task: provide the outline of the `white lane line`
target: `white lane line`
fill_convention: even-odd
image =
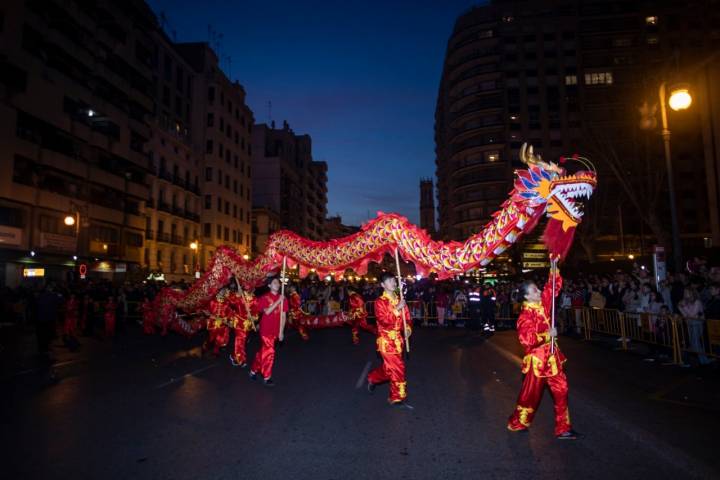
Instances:
[[[570,383],[570,390],[571,404],[582,405],[601,418],[600,423],[628,436],[632,441],[643,444],[647,450],[671,463],[678,468],[695,474],[702,478],[714,478],[718,473],[708,465],[666,442],[656,435],[642,428],[624,421],[612,410],[576,389]],[[485,344],[489,346],[504,358],[518,366],[522,365],[521,357],[488,340]]]
[[[180,377],[176,378],[172,378],[168,381],[161,384],[153,388],[156,390],[163,388],[172,384],[180,381],[188,377],[193,376],[197,374],[212,368],[218,364],[214,363],[209,365],[192,371],[185,374]]]
[[[372,362],[368,361],[365,366],[360,375],[356,383],[356,384],[355,388],[358,389],[362,388],[366,381],[367,376],[369,372]]]

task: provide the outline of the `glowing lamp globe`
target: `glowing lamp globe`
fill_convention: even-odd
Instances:
[[[64,219],[64,224],[68,226],[73,226],[75,223],[75,217],[71,215],[67,215]]]
[[[669,107],[676,111],[684,110],[690,107],[692,103],[692,97],[688,89],[684,88],[680,88],[672,91],[669,100]]]

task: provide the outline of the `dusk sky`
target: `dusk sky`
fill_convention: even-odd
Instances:
[[[326,1],[227,1],[149,0],[156,13],[165,12],[167,32],[175,31],[177,42],[209,40],[208,25],[223,36],[220,55],[232,57],[230,75],[246,88],[248,103],[258,123],[269,123],[268,101],[272,102],[272,117],[278,127],[286,119],[296,134],[309,134],[312,138],[314,159],[328,162],[329,192],[328,215],[341,214],[344,223],[358,225],[379,211],[401,213],[417,224],[419,217],[419,178],[434,176],[434,109],[447,41],[458,15],[479,2],[469,0],[336,2]],[[223,61],[226,73],[229,65]]]

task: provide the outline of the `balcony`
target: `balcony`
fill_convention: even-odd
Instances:
[[[181,236],[174,234],[172,235],[171,236],[171,243],[175,244],[176,245],[182,245],[184,244],[183,239]]]
[[[155,232],[152,230],[146,230],[145,235],[146,240],[154,240],[155,238]]]
[[[172,183],[184,189],[187,189],[185,179],[178,175],[173,175],[172,178]]]
[[[172,183],[173,179],[173,175],[169,172],[163,169],[160,169],[158,176],[160,178],[171,183]]]
[[[170,243],[171,241],[171,236],[169,233],[163,232],[158,232],[157,235],[157,241],[166,243]]]
[[[172,213],[177,216],[182,217],[185,215],[185,211],[182,207],[176,206],[172,206]]]
[[[172,210],[169,204],[161,200],[159,200],[157,205],[157,209],[168,213],[172,213]]]

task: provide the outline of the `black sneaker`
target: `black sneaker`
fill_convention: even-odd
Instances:
[[[232,354],[229,355],[230,362],[233,367],[236,367],[240,365],[236,362],[236,361]]]
[[[394,402],[390,403],[390,406],[396,409],[401,409],[414,410],[414,407],[404,401],[396,401],[398,402]]]
[[[376,384],[374,384],[369,381],[367,383],[367,389],[370,394],[374,394],[376,388]]]
[[[251,370],[249,373],[249,378],[254,381],[258,380],[257,379],[257,373]]]
[[[560,434],[555,437],[559,440],[575,440],[580,437],[581,437],[581,435],[573,430],[568,431]]]
[[[267,379],[264,379],[263,382],[264,386],[269,387],[274,387],[275,385],[271,377]]]

